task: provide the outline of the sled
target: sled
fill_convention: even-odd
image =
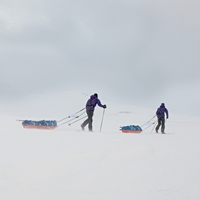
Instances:
[[[55,129],[57,126],[57,121],[55,120],[47,120],[35,121],[29,120],[25,120],[22,122],[22,126],[25,128],[30,129],[38,129],[51,130]]]
[[[138,134],[142,132],[142,128],[140,126],[136,125],[127,125],[129,126],[124,126],[120,127],[120,130],[124,133],[137,133]]]

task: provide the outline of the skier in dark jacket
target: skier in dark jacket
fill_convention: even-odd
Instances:
[[[88,123],[88,127],[89,131],[92,131],[92,127],[93,129],[92,125],[93,119],[94,110],[97,104],[100,108],[101,107],[105,109],[106,107],[106,105],[102,105],[99,99],[98,98],[98,94],[96,93],[93,95],[91,95],[89,100],[87,101],[86,106],[86,112],[88,117],[81,125],[82,130],[84,130],[84,128]]]
[[[167,108],[165,108],[165,104],[163,102],[160,107],[157,109],[156,113],[158,120],[158,125],[157,125],[155,130],[158,134],[158,131],[161,125],[161,132],[164,133],[166,132],[164,132],[165,128],[165,113],[166,115],[167,120],[168,118],[169,117]]]

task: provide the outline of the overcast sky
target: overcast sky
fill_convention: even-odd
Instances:
[[[200,95],[199,91],[200,83],[200,0],[170,0],[166,1],[148,0],[48,0],[36,0],[32,1],[22,0],[0,0],[0,103],[9,100],[15,101],[31,95],[59,90],[78,90],[84,93],[89,93],[97,92],[104,101],[118,101],[135,105],[155,107],[159,106],[164,101],[168,109],[185,113],[196,114],[200,113]]]

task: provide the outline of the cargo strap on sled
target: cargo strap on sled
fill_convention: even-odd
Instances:
[[[22,122],[22,126],[25,128],[34,129],[55,129],[57,126],[57,121],[55,120],[47,120],[35,121],[29,120],[25,120]]]

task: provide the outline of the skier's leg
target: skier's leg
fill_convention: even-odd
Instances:
[[[161,120],[162,119],[158,118],[158,125],[157,125],[155,130],[156,130],[157,133],[159,129],[161,124]]]
[[[81,127],[84,131],[84,127],[89,123],[90,119],[90,117],[88,111],[86,111],[88,117],[81,125]]]
[[[88,111],[88,119],[89,117],[88,127],[89,131],[92,131],[93,126],[92,128],[93,117],[94,111],[90,111],[89,113]]]
[[[163,117],[161,120],[162,125],[161,126],[161,132],[164,133],[165,127],[165,119]]]

